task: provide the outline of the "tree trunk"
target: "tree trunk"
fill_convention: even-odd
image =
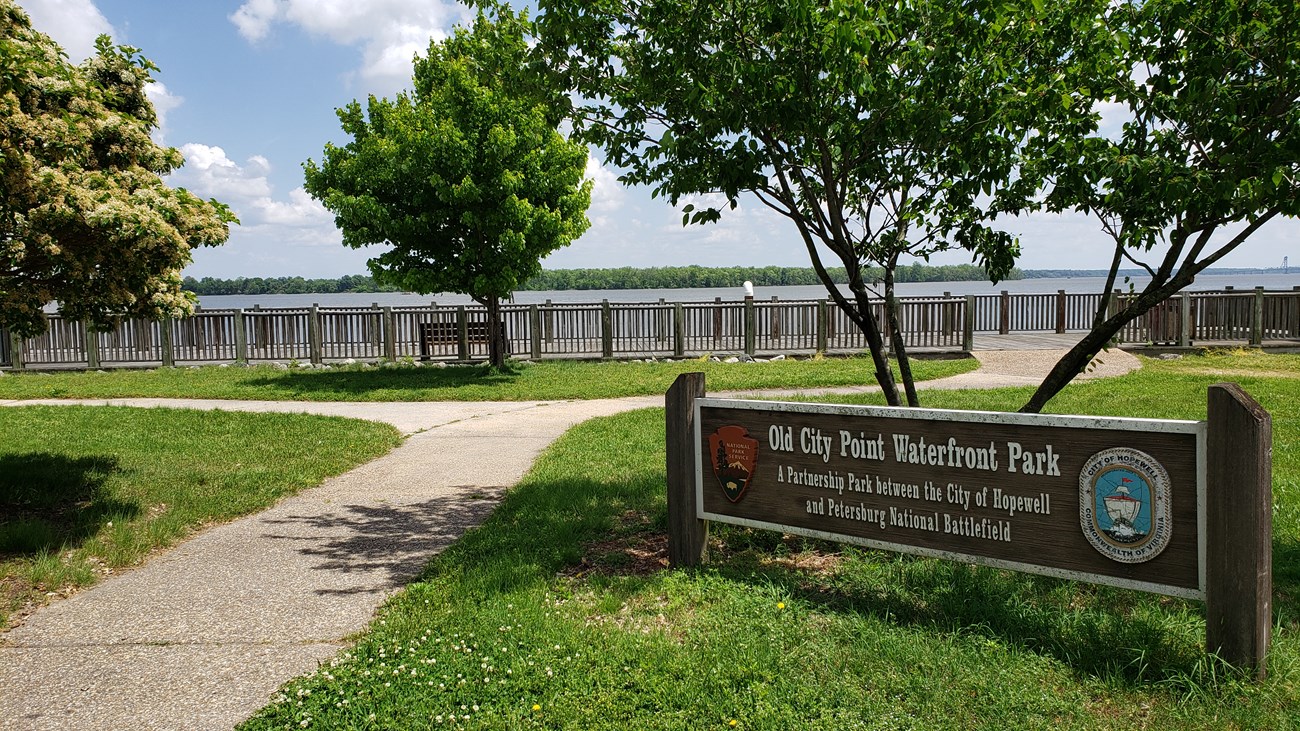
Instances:
[[[489,350],[489,363],[491,367],[500,369],[505,367],[504,327],[502,322],[499,297],[491,294],[487,299],[487,312],[488,316],[487,331]]]
[[[796,221],[809,252],[814,269],[832,299],[840,309],[846,313],[865,335],[875,368],[876,379],[888,404],[892,406],[901,406],[902,402],[887,359],[884,353],[884,343],[879,324],[872,312],[869,295],[862,280],[860,268],[857,261],[846,257],[840,257],[849,279],[849,286],[854,295],[854,301],[850,302],[840,291],[821,262],[811,235],[803,225]]]
[[[871,309],[871,303],[864,290],[860,293],[856,293],[857,318],[860,328],[864,331],[875,368],[875,377],[889,406],[902,406],[903,404],[885,352],[884,340],[879,323]]]
[[[913,376],[911,371],[904,338],[897,313],[898,302],[895,296],[894,266],[897,262],[891,261],[889,266],[885,268],[885,304],[885,313],[888,324],[894,355],[898,363],[901,377],[903,381],[907,402],[910,407],[919,407],[920,403]]]
[[[1118,274],[1118,270],[1122,263],[1123,244],[1117,240],[1116,248],[1106,281],[1102,289],[1098,307],[1093,319],[1092,328],[1095,329],[1105,321],[1113,293],[1114,284]]]
[[[1087,367],[1087,366],[1123,327],[1190,283],[1193,275],[1182,273],[1166,284],[1151,290],[1150,285],[1126,307],[1114,316],[1097,325],[1087,334],[1057,362],[1029,400],[1019,411],[1026,413],[1039,413],[1045,405]]]
[[[887,404],[891,406],[902,406],[903,404],[885,352],[883,337],[875,317],[866,306],[863,319],[867,324],[866,333],[868,344],[876,371],[875,375],[885,397]]]

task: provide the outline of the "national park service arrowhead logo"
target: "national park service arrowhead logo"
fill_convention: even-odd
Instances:
[[[1132,448],[1112,448],[1096,453],[1086,461],[1079,478],[1079,503],[1081,529],[1091,545],[1104,555],[1120,563],[1142,563],[1153,559],[1163,551],[1172,538],[1171,497],[1170,479],[1164,467],[1150,455]]]
[[[713,471],[729,501],[735,503],[740,501],[755,473],[758,451],[758,441],[749,437],[747,430],[743,427],[731,425],[721,427],[708,438],[709,452],[712,456]]]

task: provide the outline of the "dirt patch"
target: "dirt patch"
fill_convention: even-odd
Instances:
[[[841,554],[835,553],[828,554],[815,551],[805,551],[798,554],[774,557],[761,561],[765,565],[771,565],[778,566],[803,573],[824,577],[834,575],[842,562]]]
[[[586,553],[578,565],[570,568],[562,573],[575,577],[594,574],[601,575],[642,576],[652,574],[668,567],[667,535],[645,535],[608,540],[589,544]]]
[[[561,575],[576,578],[589,575],[622,576],[644,576],[668,568],[668,538],[663,532],[648,530],[652,523],[649,516],[638,511],[628,511],[620,516],[614,537],[586,544],[583,556],[579,563],[560,571]]]

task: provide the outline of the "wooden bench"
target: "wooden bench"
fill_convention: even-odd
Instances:
[[[438,348],[448,346],[458,346],[459,330],[456,322],[435,322],[419,324],[421,358],[427,358],[433,356]],[[476,320],[466,322],[467,345],[486,345],[489,341],[487,320]],[[505,345],[506,353],[509,354],[509,342],[507,338]]]

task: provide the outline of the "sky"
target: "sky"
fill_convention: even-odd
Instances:
[[[331,214],[303,190],[302,162],[320,160],[326,143],[347,144],[334,110],[353,100],[390,96],[409,86],[413,57],[470,17],[464,6],[444,0],[202,0],[18,0],[37,28],[61,44],[74,62],[91,55],[96,36],[108,33],[116,43],[136,46],[161,69],[149,93],[162,120],[156,139],[183,152],[187,164],[167,181],[231,206],[241,221],[223,247],[198,249],[184,275],[216,278],[298,276],[325,279],[366,272],[366,260],[378,250],[344,248]],[[592,151],[586,173],[594,182],[589,231],[542,262],[546,269],[673,266],[809,266],[809,258],[791,223],[750,198],[715,225],[682,227],[681,213],[643,188],[621,186],[614,170]],[[1102,269],[1109,264],[1110,245],[1093,219],[1078,215],[1037,214],[1003,223],[1022,240],[1021,269]],[[1300,221],[1272,221],[1218,266],[1278,267],[1287,255],[1300,267]],[[936,264],[968,263],[971,255],[958,251],[934,256]]]

